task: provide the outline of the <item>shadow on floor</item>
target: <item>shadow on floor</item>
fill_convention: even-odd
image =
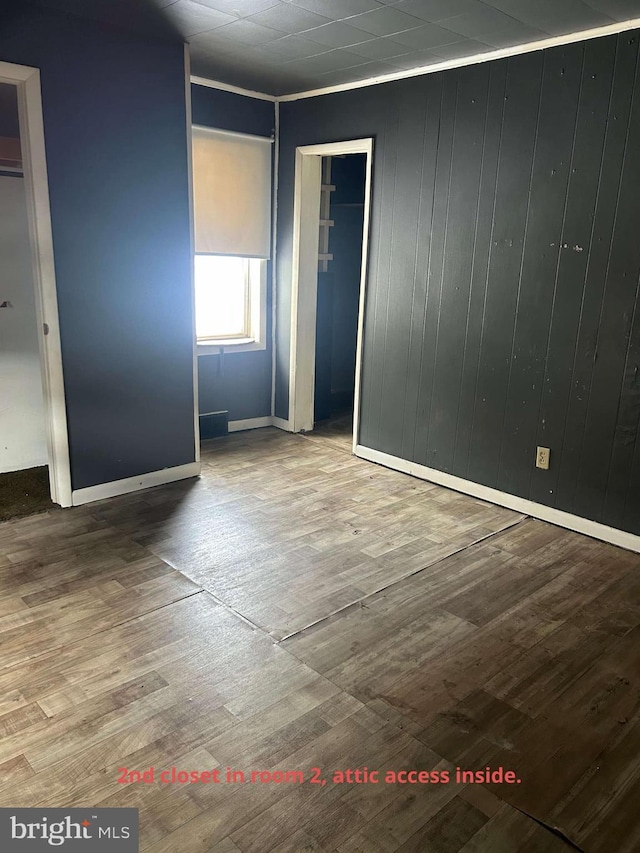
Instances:
[[[353,415],[351,411],[335,413],[328,419],[316,422],[314,426],[313,432],[307,435],[318,438],[329,439],[335,444],[351,452],[353,436]]]

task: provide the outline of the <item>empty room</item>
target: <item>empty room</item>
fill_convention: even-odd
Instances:
[[[635,853],[640,849],[640,27],[640,0],[0,0],[0,850],[147,853]]]

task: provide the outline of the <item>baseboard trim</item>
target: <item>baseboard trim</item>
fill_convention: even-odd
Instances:
[[[234,432],[267,427],[272,425],[272,418],[270,416],[256,418],[242,419],[228,422],[228,432]]]
[[[550,507],[525,499],[449,474],[360,445],[356,445],[355,456],[416,477],[525,514],[556,525],[635,552],[640,552],[640,536],[636,535]]]
[[[72,491],[72,505],[76,506],[149,488],[181,480],[199,476],[201,471],[201,462],[194,462],[183,465],[152,472],[146,474]]]
[[[288,431],[293,431],[290,422],[287,420],[271,416],[265,416],[263,417],[236,420],[228,422],[228,432],[231,433],[241,431],[268,427],[273,426]]]

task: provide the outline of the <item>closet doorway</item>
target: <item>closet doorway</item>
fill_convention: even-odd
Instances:
[[[0,462],[0,519],[44,508],[50,500],[65,507],[72,504],[66,417],[57,306],[38,70],[0,62],[0,270]]]

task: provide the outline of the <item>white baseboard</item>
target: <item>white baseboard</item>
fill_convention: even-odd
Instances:
[[[236,420],[228,422],[228,432],[231,433],[241,431],[274,426],[280,429],[289,431],[293,431],[290,421],[272,416],[266,416],[262,417]]]
[[[72,505],[76,506],[140,490],[181,480],[199,476],[201,471],[201,462],[194,462],[183,465],[152,472],[137,476],[81,489],[72,492]]]
[[[272,420],[271,416],[237,420],[228,422],[228,431],[231,432],[241,431],[259,428],[267,427],[272,425]]]
[[[358,444],[355,450],[356,456],[384,466],[513,510],[600,540],[616,545],[635,552],[640,552],[640,536],[636,535],[550,507],[485,486],[406,460]]]

